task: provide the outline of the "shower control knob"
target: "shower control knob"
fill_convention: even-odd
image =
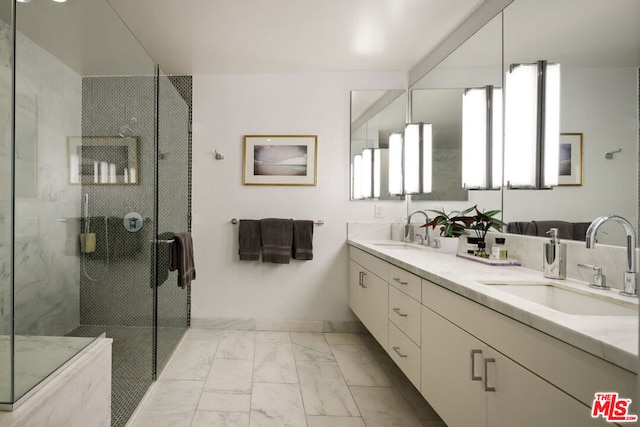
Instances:
[[[123,220],[123,224],[125,229],[130,232],[137,232],[142,228],[143,224],[143,219],[140,214],[133,212],[129,212],[131,213],[126,214]]]

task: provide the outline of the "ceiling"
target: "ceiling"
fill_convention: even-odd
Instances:
[[[485,0],[193,0],[107,0],[156,62],[169,74],[288,73],[367,71],[407,71],[422,59]]]

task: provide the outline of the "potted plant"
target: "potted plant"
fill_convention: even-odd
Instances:
[[[493,210],[482,212],[478,210],[476,205],[464,211],[468,213],[475,209],[475,214],[457,219],[463,223],[464,223],[465,228],[473,231],[478,240],[477,244],[479,249],[476,253],[477,256],[487,258],[488,254],[485,249],[486,247],[486,243],[485,238],[488,231],[492,229],[500,232],[506,224],[495,216],[502,211],[498,210]]]
[[[456,253],[459,245],[459,236],[467,234],[464,220],[467,214],[473,210],[473,207],[460,211],[450,211],[448,214],[444,209],[440,210],[427,210],[436,214],[434,218],[421,227],[431,227],[435,230],[438,226],[440,231],[440,236],[437,240],[442,251],[449,253]]]

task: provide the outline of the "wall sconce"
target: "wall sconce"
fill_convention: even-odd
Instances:
[[[419,194],[430,193],[432,189],[432,125],[423,123],[415,123],[405,125],[404,142],[404,188],[405,194]]]
[[[512,64],[506,78],[505,121],[505,178],[509,188],[525,188],[540,189],[549,188],[558,184],[559,153],[559,139],[560,65],[539,61],[532,64]]]
[[[393,195],[404,195],[403,161],[403,151],[404,137],[403,133],[391,133],[389,136],[389,193]]]
[[[462,126],[462,183],[464,188],[482,190],[499,188],[502,184],[502,89],[490,85],[482,88],[472,88],[466,89],[463,95]]]
[[[360,199],[379,198],[381,194],[381,166],[382,149],[376,148],[366,148],[359,154],[354,156],[353,167],[353,199]]]

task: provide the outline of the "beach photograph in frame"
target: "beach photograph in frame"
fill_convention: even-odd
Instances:
[[[298,185],[315,186],[317,178],[317,135],[245,135],[244,140],[244,152],[243,185]]]

